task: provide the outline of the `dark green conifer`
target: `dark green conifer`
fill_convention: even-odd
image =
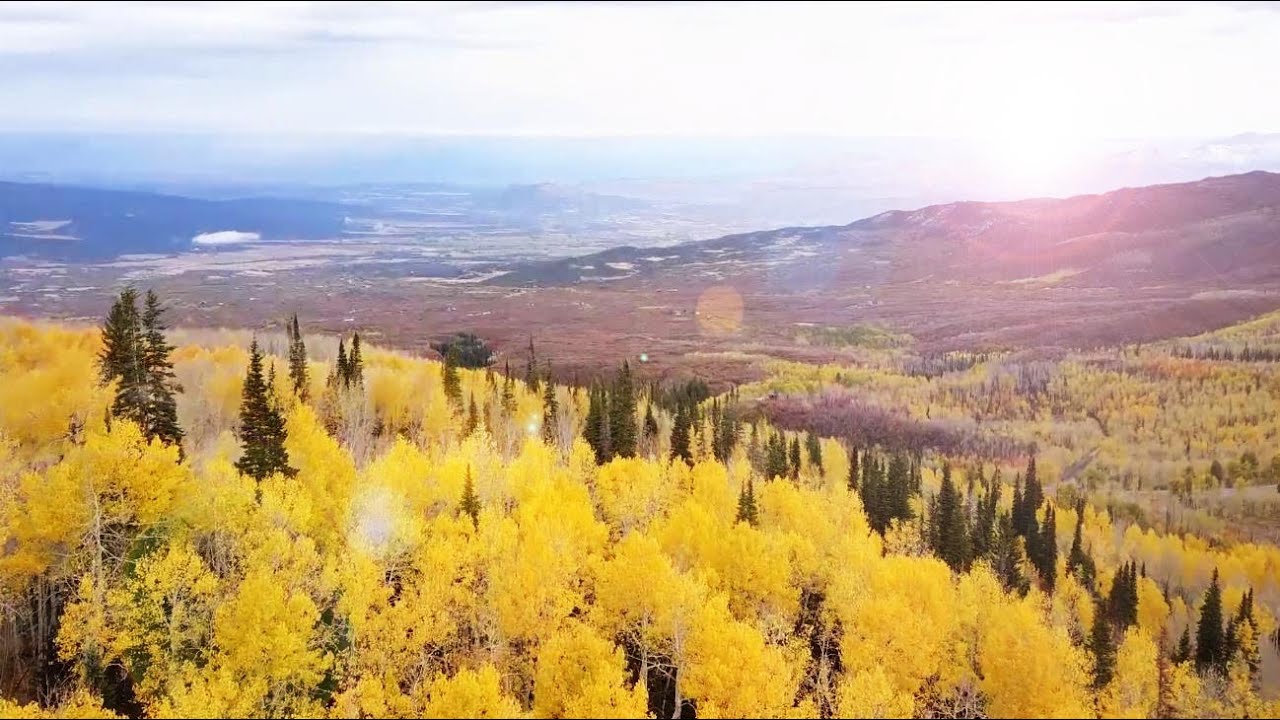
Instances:
[[[1205,592],[1201,607],[1199,623],[1197,627],[1195,655],[1195,662],[1197,670],[1202,673],[1212,670],[1225,670],[1228,659],[1226,654],[1221,593],[1217,572],[1215,568],[1209,588]]]

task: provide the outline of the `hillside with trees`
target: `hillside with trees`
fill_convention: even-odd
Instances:
[[[296,315],[284,335],[167,331],[161,298],[124,291],[99,329],[0,321],[0,715],[31,717],[1263,717],[1276,715],[1280,550],[1273,542],[1211,531],[1211,493],[1245,487],[1275,494],[1275,365],[1264,359],[1186,357],[1185,349],[1242,341],[1233,334],[1039,360],[1001,355],[927,358],[885,348],[854,367],[768,361],[765,379],[714,396],[701,384],[653,387],[629,363],[576,386],[555,382],[543,348],[493,363],[472,337],[446,345],[442,362],[385,350],[353,336],[312,336]]]

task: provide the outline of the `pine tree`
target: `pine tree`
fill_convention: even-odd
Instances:
[[[464,432],[464,437],[468,437],[476,431],[479,425],[478,407],[476,402],[474,392],[469,394],[469,403]]]
[[[284,421],[269,394],[270,389],[263,377],[262,358],[255,338],[250,347],[250,362],[243,388],[240,415],[240,435],[243,453],[235,465],[240,472],[260,480],[276,472],[291,476],[297,472],[288,466],[288,456],[283,444],[285,439]]]
[[[1100,690],[1110,683],[1114,675],[1116,651],[1110,623],[1108,622],[1103,608],[1099,604],[1095,611],[1089,643],[1089,649],[1094,658],[1093,685],[1094,690]]]
[[[1176,650],[1171,659],[1176,664],[1187,662],[1192,659],[1192,651],[1190,629],[1190,622],[1185,626]]]
[[[1042,583],[1047,593],[1052,594],[1055,588],[1056,580],[1056,565],[1058,554],[1056,539],[1056,510],[1050,505],[1046,510],[1036,546],[1037,569],[1041,577]]]
[[[682,458],[686,462],[692,463],[692,455],[690,449],[690,432],[693,419],[693,409],[682,401],[677,407],[671,434],[670,446],[670,456]]]
[[[659,430],[658,425],[652,411],[652,403],[646,403],[646,411],[643,423],[643,434],[645,438],[651,440],[657,436]]]
[[[821,451],[821,446],[818,437],[811,432],[806,433],[806,449],[810,465],[820,473],[823,473],[823,463]]]
[[[543,400],[542,435],[543,441],[549,446],[556,445],[559,408],[555,385],[550,381],[551,374],[550,365],[548,361],[547,380],[545,386]]]
[[[849,456],[849,471],[847,481],[848,489],[853,492],[858,491],[858,482],[860,473],[859,462],[859,450],[855,447],[850,447],[848,454]]]
[[[1196,668],[1201,673],[1211,670],[1224,670],[1227,662],[1223,624],[1223,616],[1221,592],[1216,568],[1212,577],[1211,583],[1204,596],[1199,623],[1197,627],[1195,660]]]
[[[1067,572],[1080,578],[1082,569],[1087,559],[1084,551],[1082,538],[1084,519],[1084,501],[1082,500],[1077,503],[1076,509],[1077,513],[1077,521],[1074,532],[1072,544],[1069,553],[1067,563]]]
[[[165,327],[161,317],[163,310],[155,293],[149,289],[145,297],[142,319],[143,341],[143,363],[145,371],[146,405],[144,412],[145,422],[144,431],[148,438],[158,439],[169,444],[178,445],[181,453],[181,441],[184,434],[178,423],[174,392],[180,389],[177,385],[172,363],[169,356],[173,349],[168,343],[164,333]]]
[[[746,522],[753,526],[757,525],[758,519],[758,510],[754,496],[753,483],[749,476],[746,483],[740,492],[738,503],[738,510],[736,520],[739,522]]]
[[[349,385],[350,377],[349,365],[343,339],[340,338],[339,343],[335,368],[334,373],[330,378],[331,384],[345,387]]]
[[[1007,513],[1000,513],[997,523],[997,528],[991,556],[991,564],[1007,592],[1026,593],[1030,585],[1021,570],[1022,553],[1018,545],[1018,535],[1013,526],[1011,514]]]
[[[527,389],[532,392],[537,392],[539,389],[539,380],[536,368],[536,356],[532,334],[529,339],[528,352],[525,381]]]
[[[770,480],[787,477],[789,473],[789,466],[785,439],[780,433],[774,432],[766,442],[765,465],[764,473],[766,478]]]
[[[516,405],[514,395],[514,382],[511,375],[509,360],[507,360],[505,365],[501,404],[504,411],[509,414],[514,412]]]
[[[612,391],[609,403],[609,431],[613,455],[630,458],[636,455],[636,406],[635,393],[629,363],[624,361]]]
[[[290,377],[294,394],[305,403],[309,397],[309,384],[308,379],[309,373],[305,343],[300,330],[297,314],[295,313],[292,318],[289,327],[289,359]]]
[[[104,384],[118,379],[111,408],[111,415],[135,421],[145,432],[149,425],[147,421],[147,397],[148,393],[145,354],[146,344],[137,307],[137,292],[131,287],[126,287],[116,298],[102,327],[103,348],[99,356],[100,374]]]
[[[458,371],[458,350],[452,346],[446,352],[443,367],[442,383],[445,396],[452,407],[461,408],[462,394],[461,383]]]
[[[999,475],[998,471],[987,484],[986,492],[978,506],[977,520],[974,528],[972,544],[974,558],[987,557],[995,541],[995,535],[997,514],[1002,486],[999,479]]]
[[[789,474],[792,480],[798,479],[801,467],[801,453],[799,436],[793,438],[790,446],[789,461]]]
[[[348,358],[348,380],[347,384],[357,386],[363,386],[363,368],[360,337],[357,331],[353,336],[350,354]]]
[[[968,558],[967,541],[965,534],[964,511],[952,478],[950,465],[943,466],[941,487],[939,492],[935,497],[930,522],[934,553],[948,565],[953,571],[962,572],[967,564]]]
[[[463,514],[467,515],[472,520],[474,529],[478,530],[478,523],[480,508],[480,501],[475,491],[470,464],[466,469],[464,491],[459,506],[459,511]]]

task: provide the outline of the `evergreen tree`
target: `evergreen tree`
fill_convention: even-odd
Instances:
[[[789,474],[792,480],[798,479],[801,467],[801,452],[799,436],[793,438],[790,446],[789,461]]]
[[[331,384],[338,385],[345,387],[349,385],[350,377],[349,365],[343,339],[340,337],[334,374],[331,377]]]
[[[652,411],[652,402],[646,404],[646,411],[643,423],[643,437],[650,442],[657,437],[659,429],[654,415]]]
[[[1223,622],[1222,599],[1217,570],[1215,568],[1209,588],[1204,595],[1196,637],[1195,665],[1198,671],[1203,673],[1209,670],[1224,670],[1227,663]]]
[[[806,435],[806,448],[810,465],[815,468],[821,474],[823,470],[823,463],[820,443],[818,437],[809,431]]]
[[[146,346],[137,305],[137,292],[131,287],[126,287],[116,298],[102,327],[103,348],[99,356],[100,373],[103,383],[118,380],[111,408],[111,416],[129,419],[137,423],[145,432],[149,425],[147,417],[148,380],[145,360]]]
[[[974,557],[987,557],[995,541],[996,522],[1002,485],[999,480],[998,470],[987,484],[986,493],[978,504],[977,519],[974,529],[972,544]]]
[[[458,350],[454,347],[450,347],[445,356],[443,367],[443,375],[442,379],[443,391],[450,405],[455,408],[461,408],[462,396],[461,382],[458,370]],[[353,359],[355,356],[355,347],[353,343]]]
[[[1018,544],[1018,535],[1013,527],[1012,518],[1009,513],[1000,513],[991,556],[991,563],[1004,588],[1008,592],[1026,593],[1030,585],[1021,570],[1022,554]]]
[[[547,382],[545,384],[543,400],[542,439],[549,446],[556,445],[557,435],[559,407],[557,398],[555,385],[551,381],[550,363],[548,362]]]
[[[357,331],[353,336],[350,353],[348,359],[348,372],[347,385],[363,386],[363,368],[360,337]]]
[[[789,469],[785,439],[780,433],[774,432],[766,442],[765,465],[764,475],[770,480],[789,476]]]
[[[181,441],[184,435],[178,424],[174,392],[179,390],[170,357],[173,348],[168,343],[164,333],[165,329],[161,316],[163,312],[155,293],[149,289],[145,297],[142,319],[143,345],[143,364],[145,372],[145,424],[143,429],[147,437],[178,446],[181,453]]]
[[[918,489],[918,484],[915,479],[916,475],[912,470],[908,456],[899,452],[890,457],[881,497],[883,522],[886,527],[892,519],[909,520],[913,515],[910,505],[910,498]]]
[[[597,464],[604,464],[609,458],[607,431],[608,425],[607,411],[605,405],[606,399],[602,390],[597,386],[592,386],[589,392],[589,403],[583,429],[583,437],[593,449]]]
[[[514,412],[516,405],[514,395],[514,380],[512,379],[509,361],[507,359],[505,365],[501,404],[504,411],[509,414]]]
[[[635,393],[629,364],[625,360],[613,388],[609,403],[609,426],[613,454],[622,457],[634,457],[636,453],[636,406]]]
[[[1192,651],[1190,629],[1190,622],[1185,626],[1176,650],[1171,659],[1176,664],[1187,662],[1192,659]]]
[[[738,503],[738,510],[736,520],[740,522],[746,522],[753,526],[757,525],[758,519],[758,510],[754,496],[753,483],[749,476],[746,483],[740,492]]]
[[[1072,544],[1069,553],[1067,563],[1067,572],[1079,578],[1087,557],[1084,551],[1082,537],[1084,518],[1084,501],[1080,500],[1076,505],[1077,517],[1077,522],[1075,526]]]
[[[468,437],[476,431],[479,425],[478,407],[475,398],[474,392],[469,394],[469,404],[464,431],[464,437]]]
[[[1025,504],[1021,477],[1019,475],[1015,480],[1015,487],[1011,510],[1011,519],[1014,530],[1017,534],[1025,537],[1026,533],[1025,531],[1024,508]]]
[[[847,480],[848,490],[856,492],[858,489],[858,482],[860,474],[859,462],[860,462],[858,447],[850,447],[848,454],[849,456],[849,471]]]
[[[930,524],[934,553],[954,571],[962,573],[968,561],[968,543],[965,535],[964,510],[952,479],[950,464],[943,465],[941,488],[932,506],[933,512],[930,518]]]
[[[532,334],[530,335],[528,349],[528,353],[525,380],[527,389],[536,393],[539,389],[539,380],[536,368],[536,356]]]
[[[285,431],[284,422],[269,393],[271,389],[263,377],[262,357],[255,339],[251,345],[248,372],[243,386],[240,416],[240,436],[243,452],[235,467],[241,472],[259,480],[277,472],[290,476],[297,472],[288,466],[287,452],[284,447]]]
[[[475,491],[470,464],[466,469],[464,488],[464,492],[459,505],[459,511],[463,514],[467,515],[472,520],[474,529],[478,530],[478,523],[480,508],[480,501]]]
[[[1099,691],[1109,684],[1114,675],[1116,655],[1116,650],[1111,628],[1103,608],[1099,605],[1095,611],[1089,643],[1089,648],[1094,659],[1093,688]]]
[[[687,462],[692,462],[692,455],[690,451],[690,433],[693,410],[682,402],[677,407],[672,430],[670,454],[672,458],[680,457]]]
[[[297,314],[295,313],[292,318],[288,329],[289,341],[289,359],[290,377],[294,394],[304,402],[308,401],[309,393],[309,386],[308,377],[309,373],[305,343],[300,330]]]
[[[1047,593],[1052,594],[1055,588],[1056,580],[1056,565],[1058,554],[1056,539],[1056,510],[1050,505],[1046,510],[1036,546],[1037,569]]]

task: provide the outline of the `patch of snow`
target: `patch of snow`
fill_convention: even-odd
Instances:
[[[611,268],[617,270],[629,271],[635,269],[634,264],[629,262],[609,262],[605,264]]]
[[[259,241],[261,237],[260,233],[228,230],[197,234],[192,238],[191,242],[196,245],[214,246],[225,245],[233,245]]]

